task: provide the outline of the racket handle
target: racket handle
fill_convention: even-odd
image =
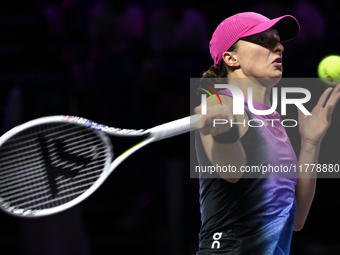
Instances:
[[[157,141],[175,136],[188,132],[192,131],[196,129],[196,124],[200,119],[203,116],[199,114],[195,114],[197,115],[192,115],[187,117],[163,124],[150,129],[149,130],[150,134],[156,139],[153,141]]]

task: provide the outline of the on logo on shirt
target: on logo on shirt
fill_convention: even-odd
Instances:
[[[214,242],[212,244],[211,249],[215,249],[215,244],[218,250],[220,248],[220,244],[219,240],[220,240],[223,234],[222,232],[216,232],[213,236]]]

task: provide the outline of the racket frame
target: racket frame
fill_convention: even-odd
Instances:
[[[10,205],[0,197],[0,209],[9,214],[19,217],[32,218],[50,215],[63,211],[78,204],[84,200],[97,190],[100,186],[117,167],[129,156],[141,148],[153,142],[191,131],[195,129],[196,122],[200,119],[201,115],[195,115],[187,117],[157,126],[146,130],[142,129],[138,130],[132,129],[123,129],[110,127],[96,123],[84,118],[73,116],[59,115],[57,116],[51,116],[35,119],[15,127],[0,137],[0,147],[9,139],[18,133],[28,128],[42,124],[46,124],[52,122],[64,122],[76,123],[93,130],[102,140],[110,152],[106,159],[105,166],[99,178],[93,183],[89,189],[77,197],[66,203],[52,208],[46,209],[35,210],[19,208]],[[126,137],[145,137],[147,138],[129,149],[113,160],[112,144],[106,134],[110,135]]]

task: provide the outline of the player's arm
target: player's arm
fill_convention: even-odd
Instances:
[[[325,134],[331,123],[331,117],[334,109],[340,97],[340,85],[337,85],[334,89],[328,88],[321,96],[317,104],[312,111],[310,115],[305,115],[298,109],[298,113],[299,130],[301,137],[301,149],[298,163],[304,167],[299,174],[295,192],[297,208],[294,229],[296,231],[303,229],[306,220],[314,197],[316,186],[316,171],[310,171],[312,168],[306,169],[306,165],[317,164],[321,142]]]
[[[300,231],[303,227],[307,218],[314,196],[316,188],[316,171],[311,172],[311,167],[307,168],[313,164],[317,164],[320,147],[320,145],[312,145],[302,141],[298,164],[302,166],[301,172],[299,172],[297,183],[295,190],[297,209],[295,218],[294,231]]]
[[[245,122],[245,128],[243,125],[235,124],[238,128],[240,137],[244,135],[247,130],[248,119],[243,115],[232,115],[232,98],[225,96],[220,96],[222,101],[223,106],[220,105],[216,106],[215,103],[210,96],[207,100],[207,114],[202,117],[196,126],[200,133],[204,149],[208,158],[213,166],[219,165],[220,166],[235,166],[237,170],[246,165],[246,157],[244,149],[240,140],[238,139],[235,143],[226,144],[220,143],[214,140],[213,136],[227,132],[231,129],[230,125],[231,120],[241,123]],[[237,173],[219,173],[221,177],[230,182],[237,182],[242,175],[243,174],[239,172]],[[214,119],[224,119],[228,120],[228,124],[216,124],[214,128]],[[202,108],[198,107],[194,111],[199,114]],[[215,95],[216,102],[219,102]]]

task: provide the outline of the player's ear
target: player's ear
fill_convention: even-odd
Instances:
[[[236,68],[240,66],[238,61],[238,57],[236,53],[234,52],[224,52],[222,56],[223,61],[225,62],[227,66],[231,67]]]

